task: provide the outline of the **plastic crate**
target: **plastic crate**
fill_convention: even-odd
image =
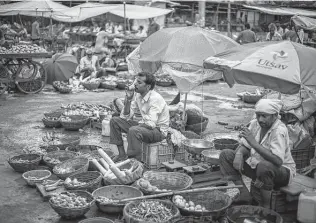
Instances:
[[[296,164],[296,169],[301,169],[310,165],[310,160],[314,157],[315,149],[315,145],[313,145],[308,148],[309,149],[304,149],[292,150],[291,153],[294,160]]]
[[[174,149],[172,145],[168,145],[166,141],[156,143],[148,144],[143,143],[142,148],[142,155],[141,160],[144,164],[146,168],[150,169],[154,169],[156,170],[164,166],[161,163],[170,161],[174,159],[180,161],[184,161],[186,158],[186,152],[184,148],[183,147],[179,147],[177,151],[174,152]]]

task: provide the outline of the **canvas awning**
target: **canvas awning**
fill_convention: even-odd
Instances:
[[[310,18],[309,17],[294,15],[291,19],[296,25],[303,28],[303,29],[312,30],[316,30],[316,19]]]
[[[243,5],[243,7],[251,9],[254,9],[268,14],[277,15],[287,15],[291,16],[296,15],[300,15],[310,17],[316,17],[316,12],[314,11],[307,10],[303,9],[294,8],[276,7],[271,7],[255,6]]]

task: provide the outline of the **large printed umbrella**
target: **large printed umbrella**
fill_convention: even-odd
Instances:
[[[47,73],[48,78],[47,79],[47,84],[51,84],[55,81],[65,81],[72,77],[74,75],[77,65],[78,65],[76,57],[72,55],[67,53],[61,54],[60,53],[52,56],[52,58],[47,59],[44,63],[44,67]]]
[[[231,88],[236,83],[248,85],[260,86],[286,94],[294,94],[299,92],[302,87],[308,90],[308,91],[313,90],[316,84],[316,74],[315,76],[316,64],[313,58],[316,58],[316,50],[313,48],[307,47],[301,44],[288,41],[280,41],[276,42],[263,42],[247,44],[240,46],[208,58],[204,61],[204,68],[219,70],[223,71],[224,79]]]

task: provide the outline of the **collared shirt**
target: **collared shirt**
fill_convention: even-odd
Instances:
[[[266,37],[266,41],[281,41],[282,40],[282,36],[277,32],[274,32],[274,34],[271,39],[270,34],[270,32],[268,32]]]
[[[282,26],[281,28],[280,26],[278,30],[277,28],[277,32],[282,36],[284,33]]]
[[[98,57],[94,55],[93,55],[91,59],[90,59],[86,56],[82,58],[81,57],[80,64],[80,70],[81,70],[88,67],[92,67],[94,70],[95,71],[97,70],[96,66],[98,61]]]
[[[147,33],[147,35],[148,37],[159,30],[160,30],[160,28],[159,23],[158,25],[155,21],[154,23],[151,23],[148,28]]]
[[[138,124],[145,124],[153,128],[159,128],[162,134],[167,136],[169,125],[169,109],[167,104],[161,95],[155,91],[151,89],[143,98],[138,92],[135,96],[133,101],[131,105],[130,114],[126,116],[124,114],[124,109],[122,110],[121,117],[123,118],[130,119],[134,117],[132,116],[136,116],[140,113],[141,119]]]
[[[249,129],[255,138],[258,143],[266,149],[270,150],[273,154],[277,156],[282,160],[283,166],[289,169],[291,173],[290,176],[290,182],[291,182],[296,173],[296,166],[291,154],[291,149],[289,143],[289,137],[287,128],[284,123],[281,122],[281,120],[277,119],[269,130],[263,138],[261,142],[260,141],[261,128],[257,120],[255,119],[250,122]],[[245,161],[251,166],[251,168],[255,169],[258,163],[265,159],[261,155],[252,148],[244,138],[242,137],[241,142],[245,147],[249,148],[251,153],[249,158]]]
[[[242,41],[241,42],[241,44],[245,44],[249,43],[256,42],[256,36],[254,32],[252,30],[248,29],[247,30],[243,30],[239,35],[236,40],[236,42]]]

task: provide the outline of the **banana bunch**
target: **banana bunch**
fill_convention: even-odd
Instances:
[[[56,132],[54,131],[52,132],[46,132],[46,136],[45,134],[42,138],[43,142],[49,143],[55,141],[57,139]]]

